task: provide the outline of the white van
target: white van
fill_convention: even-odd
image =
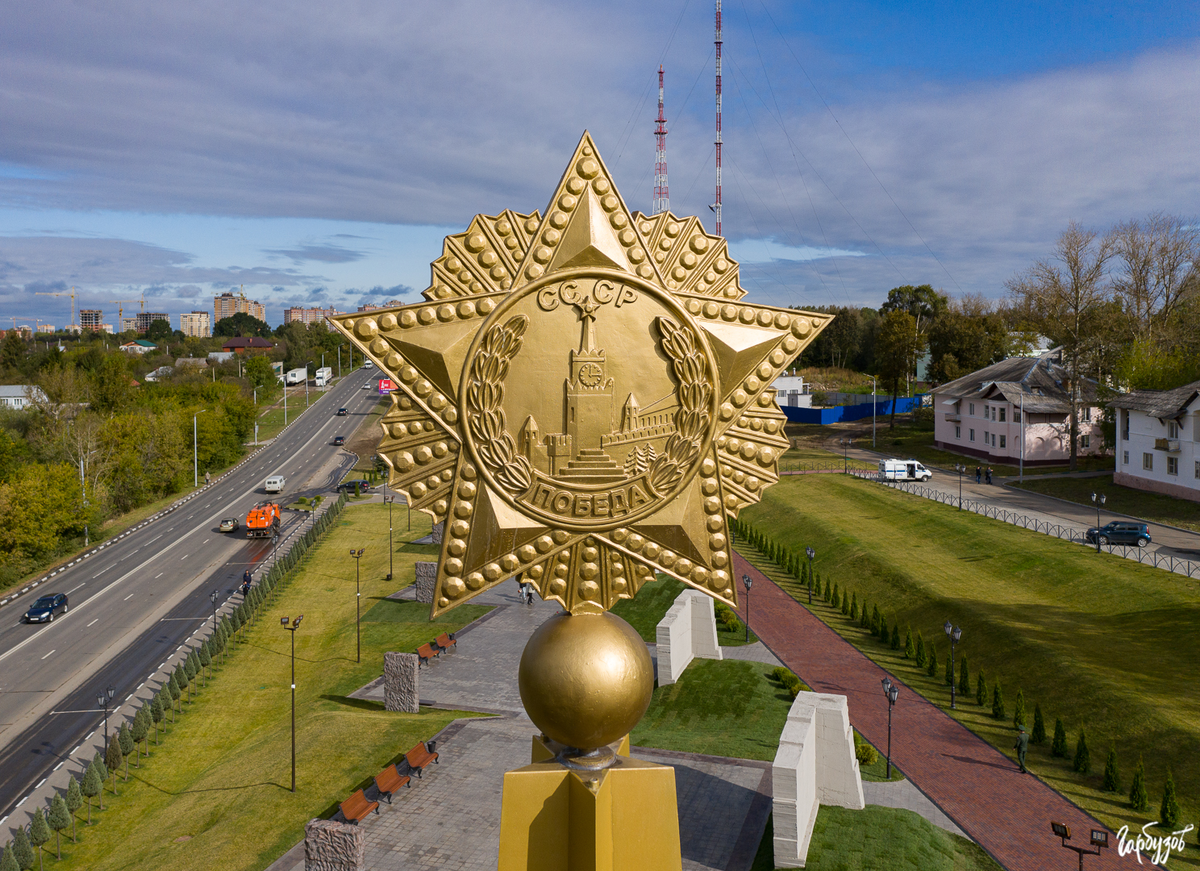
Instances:
[[[910,460],[887,459],[879,461],[879,470],[880,478],[884,480],[915,481],[928,481],[932,476],[932,472],[917,460]]]
[[[373,369],[375,364],[370,360],[366,360],[362,368],[367,369]]]
[[[285,478],[281,475],[274,475],[267,478],[265,482],[265,491],[268,493],[281,493],[285,485]]]

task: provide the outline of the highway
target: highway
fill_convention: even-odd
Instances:
[[[51,580],[0,609],[0,821],[11,815],[26,795],[71,755],[90,760],[93,732],[102,725],[103,711],[96,703],[97,694],[111,684],[116,690],[109,718],[175,651],[213,617],[212,590],[218,591],[218,607],[234,596],[242,573],[270,555],[272,542],[217,532],[219,520],[233,515],[243,519],[254,502],[267,498],[262,484],[269,474],[283,474],[288,482],[278,501],[285,506],[301,495],[330,491],[354,462],[354,456],[332,446],[334,435],[350,436],[379,400],[377,391],[360,389],[377,372],[356,370],[316,399],[279,437],[174,510],[144,524],[59,573]],[[67,592],[71,609],[48,624],[28,625],[18,621],[39,593]],[[300,513],[284,511],[284,532],[303,521]],[[349,416],[335,416],[344,405]]]

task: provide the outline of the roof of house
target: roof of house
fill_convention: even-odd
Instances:
[[[0,385],[0,398],[27,398],[27,391],[35,391],[40,393],[40,389],[26,385]]]
[[[125,348],[134,346],[138,346],[149,349],[153,349],[158,348],[156,344],[147,340],[140,339],[122,344],[120,347]]]
[[[1200,380],[1177,388],[1162,391],[1148,390],[1132,391],[1117,397],[1109,403],[1111,407],[1121,408],[1145,413],[1149,416],[1165,420],[1179,417],[1187,413],[1187,409],[1200,395]]]
[[[267,340],[260,337],[236,337],[229,340],[222,346],[223,350],[229,350],[237,348],[261,348],[268,349],[274,347],[272,343]]]
[[[955,398],[942,400],[954,405],[964,399],[986,400],[1000,398],[1031,413],[1067,413],[1070,409],[1070,395],[1065,386],[1069,377],[1069,371],[1058,362],[1061,357],[1061,348],[1056,348],[1037,357],[1013,357],[986,367],[937,387],[932,392],[938,395],[949,394]],[[1087,401],[1095,401],[1097,384],[1093,379],[1081,378],[1081,398]]]

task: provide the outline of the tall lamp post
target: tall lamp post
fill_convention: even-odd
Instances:
[[[844,447],[844,473],[848,473],[848,447],[851,446],[853,440],[849,438],[839,439],[839,443]]]
[[[898,697],[898,686],[892,683],[888,677],[884,677],[882,681],[883,690],[889,704],[887,758],[886,771],[885,779],[890,780],[890,755],[892,712]]]
[[[356,560],[356,662],[361,662],[361,643],[360,626],[361,612],[360,571],[359,569],[361,556],[362,556],[366,548],[361,548],[357,550],[350,548],[350,555]]]
[[[389,524],[389,571],[386,579],[390,581],[393,577],[394,561],[393,531],[392,518],[392,506],[395,500],[395,495],[384,495],[384,501],[388,504]]]
[[[951,671],[951,709],[956,709],[956,698],[955,694],[956,686],[956,682],[954,679],[954,653],[956,644],[959,642],[962,632],[961,627],[954,626],[948,619],[943,627],[946,634],[950,641]]]
[[[295,632],[303,619],[302,613],[289,623],[289,618],[285,616],[280,618],[281,625],[291,633],[291,766],[291,792],[296,793],[296,741],[295,718],[295,698],[296,692],[295,669]]]
[[[310,361],[306,361],[305,372],[305,387],[306,409],[309,404],[308,381],[308,365],[314,365],[312,360],[308,360]]]
[[[748,574],[744,574],[742,579],[746,592],[746,613],[745,617],[746,629],[746,635],[745,639],[748,644],[749,640],[749,596],[752,584],[752,579]]]
[[[813,577],[812,561],[815,556],[815,551],[811,546],[807,546],[805,552],[808,558],[808,604],[812,605]]]
[[[194,425],[193,429],[194,443],[194,487],[198,487],[198,432],[197,421],[199,413],[204,413],[209,409],[202,409],[194,414],[193,421]]]
[[[107,721],[109,711],[108,710],[109,703],[114,699],[116,690],[114,686],[110,684],[106,689],[97,693],[97,704],[103,708],[104,728],[104,744],[106,748],[109,740]]]
[[[217,607],[218,591],[213,589],[209,597],[213,607],[213,630],[215,635],[217,629]]]
[[[967,466],[963,463],[955,463],[955,469],[958,473],[959,485],[959,493],[958,508],[961,512],[963,503],[962,490],[962,476],[967,470]]]
[[[872,449],[874,450],[876,446],[876,376],[870,376],[872,381]]]
[[[1096,506],[1097,520],[1096,548],[1097,553],[1101,553],[1100,514],[1100,510],[1106,501],[1106,494],[1091,493],[1091,501]]]

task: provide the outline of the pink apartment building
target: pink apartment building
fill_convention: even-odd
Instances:
[[[1070,396],[1067,385],[1069,373],[1061,364],[1061,349],[1053,349],[1038,357],[1013,357],[932,389],[936,447],[995,463],[1040,465],[1061,464],[1070,460],[1069,432]],[[1084,402],[1078,413],[1078,455],[1100,455],[1104,449],[1100,424],[1100,409],[1095,405],[1096,381],[1084,378],[1079,389]]]
[[[1117,416],[1115,483],[1130,487],[1200,502],[1200,380],[1171,390],[1161,391],[1141,390],[1122,395],[1110,403]]]

